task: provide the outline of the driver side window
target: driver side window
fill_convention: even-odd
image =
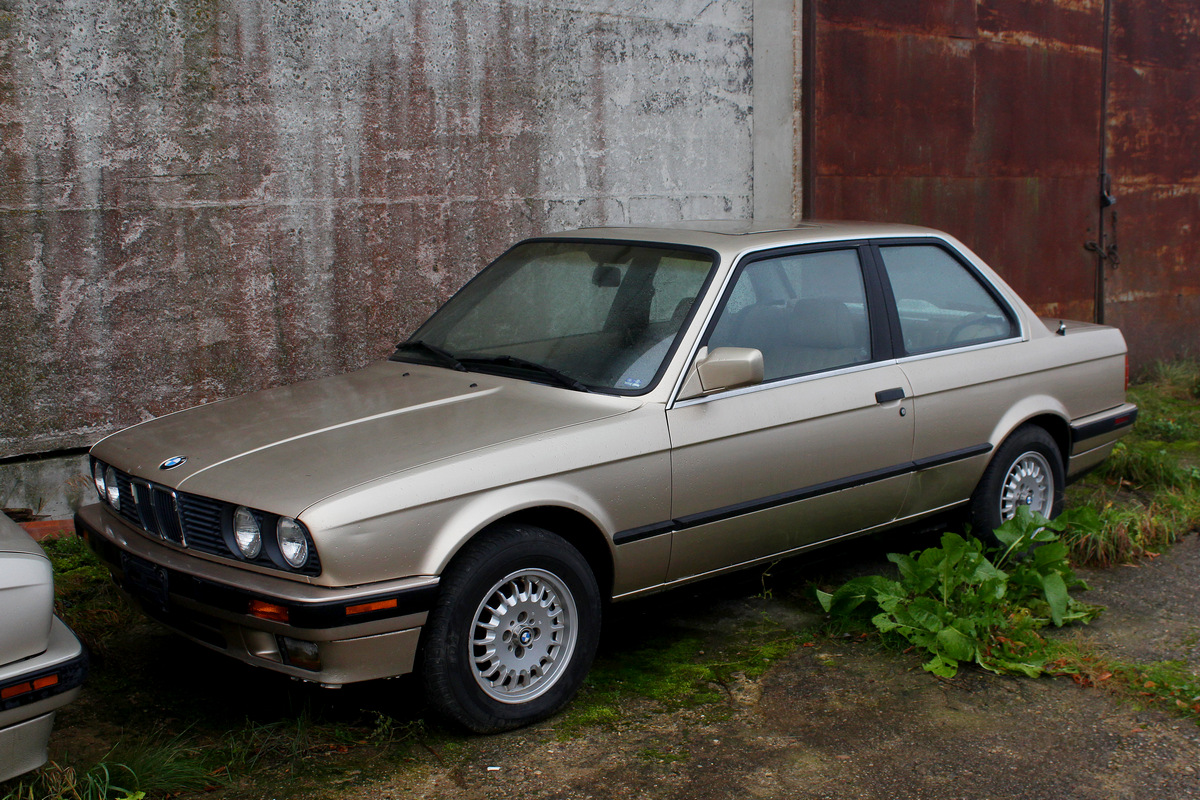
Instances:
[[[727,346],[755,348],[763,354],[764,380],[775,380],[845,367],[870,361],[870,340],[864,284],[857,249],[842,249],[765,258],[742,266],[706,342],[710,349]]]

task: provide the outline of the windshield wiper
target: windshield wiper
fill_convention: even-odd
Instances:
[[[421,340],[411,340],[397,344],[396,350],[388,360],[403,360],[396,357],[400,352],[406,350],[417,351],[431,357],[439,365],[459,371],[467,371],[463,364],[449,352],[441,348]]]
[[[551,379],[556,384],[576,391],[589,392],[588,387],[579,381],[552,368],[532,361],[509,355],[464,357],[460,360],[464,365],[477,366],[491,366],[512,367],[523,370],[533,371]]]

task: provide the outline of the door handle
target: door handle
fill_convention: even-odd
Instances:
[[[875,397],[878,404],[882,404],[903,399],[905,396],[905,391],[901,386],[889,389],[883,390],[875,392]]]

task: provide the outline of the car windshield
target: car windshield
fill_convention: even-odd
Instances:
[[[525,242],[513,248],[479,274],[443,306],[407,341],[399,346],[393,359],[434,364],[448,368],[500,373],[577,389],[636,394],[648,390],[656,381],[713,266],[712,253],[633,244],[570,240]]]

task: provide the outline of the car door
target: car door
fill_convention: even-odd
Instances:
[[[874,277],[862,269],[862,247],[844,247],[775,253],[748,259],[738,266],[702,342],[711,351],[724,346],[756,348],[763,353],[764,380],[760,385],[677,402],[666,412],[672,445],[672,499],[674,535],[668,579],[677,580],[801,548],[813,543],[892,521],[902,506],[910,479],[913,432],[909,381],[887,351],[881,293]]]
[[[893,338],[897,360],[911,384],[915,425],[913,458],[918,469],[902,516],[913,516],[958,503],[970,497],[997,442],[990,442],[997,425],[1021,395],[1029,393],[1024,376],[1031,368],[1016,313],[984,276],[944,242],[925,240],[880,241],[872,251],[881,267],[882,284],[895,312]]]

